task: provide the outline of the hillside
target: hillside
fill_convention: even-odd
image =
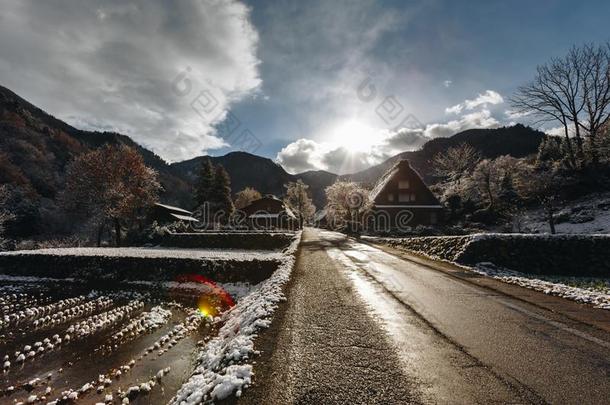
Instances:
[[[270,193],[271,194],[282,195],[284,192],[284,184],[290,181],[294,181],[294,176],[290,175],[280,166],[269,159],[243,152],[232,152],[223,156],[215,157],[209,157],[214,165],[222,164],[231,177],[231,186],[234,193],[248,186],[254,187],[264,194]],[[188,181],[193,182],[196,178],[197,172],[204,157],[198,157],[186,161],[175,163],[171,165],[174,172]]]
[[[115,133],[83,131],[66,124],[26,101],[11,91],[0,86],[0,184],[9,183],[20,189],[14,209],[30,220],[19,224],[19,232],[27,235],[46,230],[45,215],[57,211],[57,199],[64,186],[66,166],[74,157],[107,143],[128,145],[135,148],[142,154],[147,165],[157,170],[164,189],[160,200],[192,209],[191,188],[202,156],[170,165],[151,151],[139,145],[127,136]],[[223,156],[211,157],[212,163],[224,165],[232,180],[232,191],[236,192],[248,186],[254,187],[264,194],[284,195],[286,183],[300,179],[309,185],[315,205],[319,208],[325,204],[325,189],[339,178],[372,184],[398,159],[408,159],[428,183],[434,181],[431,160],[435,154],[462,143],[467,143],[480,150],[483,156],[491,158],[506,154],[518,157],[526,156],[535,152],[544,134],[521,125],[511,127],[492,129],[475,129],[462,132],[451,137],[434,139],[425,144],[421,150],[401,153],[378,165],[357,173],[341,176],[325,171],[309,171],[295,175],[289,174],[279,165],[270,159],[243,152],[232,152]]]
[[[141,153],[147,165],[157,170],[165,191],[162,196],[163,201],[178,204],[188,201],[188,184],[173,173],[169,165],[157,155],[134,142],[130,137],[115,133],[83,131],[75,128],[43,111],[20,97],[8,89],[0,86],[0,184],[11,184],[16,189],[12,209],[20,220],[11,227],[14,234],[29,235],[47,231],[51,224],[46,222],[50,214],[57,212],[59,196],[64,187],[66,166],[74,157],[105,144],[124,144],[135,148]]]
[[[494,158],[504,155],[510,155],[514,157],[525,157],[536,152],[545,134],[517,123],[515,126],[492,129],[473,129],[464,131],[447,138],[437,138],[427,142],[420,150],[404,152],[394,156],[380,164],[354,174],[341,176],[342,179],[372,184],[399,159],[408,159],[411,164],[422,176],[427,183],[432,183],[434,180],[432,160],[437,153],[441,153],[452,147],[466,143],[479,150],[483,158]]]

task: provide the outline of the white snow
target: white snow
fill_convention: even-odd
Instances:
[[[569,203],[559,207],[555,215],[555,227],[557,233],[610,233],[610,193],[604,193],[597,195],[589,195],[583,198]],[[548,222],[546,219],[544,210],[540,209],[534,209],[526,212],[520,216],[516,222],[521,222],[520,226],[523,231],[539,233],[546,233],[550,232]]]
[[[157,258],[195,259],[210,260],[237,260],[241,261],[260,260],[281,260],[282,256],[281,252],[258,250],[208,249],[161,248],[130,247],[122,248],[90,248],[83,247],[79,248],[58,248],[31,250],[25,250],[4,252],[0,252],[0,256],[44,256],[48,255],[57,256],[111,257]]]
[[[250,294],[238,301],[237,305],[222,315],[217,321],[223,324],[217,336],[209,341],[200,352],[198,358],[199,364],[193,374],[169,403],[184,405],[198,404],[204,401],[222,400],[234,393],[239,396],[242,390],[251,384],[252,367],[248,362],[256,352],[254,348],[254,341],[259,330],[270,325],[272,316],[279,302],[285,299],[282,288],[289,279],[295,262],[295,255],[302,234],[298,232],[295,239],[285,251],[281,264],[271,277],[259,284]]]
[[[568,277],[533,275],[529,275],[512,270],[496,266],[492,263],[478,263],[472,270],[478,273],[512,284],[542,292],[546,294],[557,296],[573,300],[582,303],[590,304],[598,308],[610,309],[610,279],[599,279]],[[589,285],[599,285],[599,288],[586,287],[570,285],[568,283],[572,284]]]

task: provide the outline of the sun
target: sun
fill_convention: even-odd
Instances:
[[[364,152],[368,152],[379,140],[379,131],[357,120],[349,120],[337,125],[331,132],[330,143],[338,147],[342,147],[353,153]]]

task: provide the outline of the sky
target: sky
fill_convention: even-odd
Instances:
[[[204,154],[221,155],[238,149],[271,158],[292,173],[320,169],[342,174],[364,169],[402,151],[415,150],[432,137],[450,136],[468,128],[490,128],[528,121],[511,113],[509,98],[516,88],[532,79],[537,65],[564,54],[574,44],[609,41],[610,1],[533,1],[403,1],[335,0],[331,1],[145,0],[0,0],[0,83],[51,114],[81,129],[122,132],[172,163]]]

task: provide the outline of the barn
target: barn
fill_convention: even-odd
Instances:
[[[443,219],[443,207],[424,182],[417,172],[412,168],[407,160],[400,160],[381,177],[369,195],[371,210],[365,219],[365,223],[369,231],[377,232],[398,231],[407,231],[419,225],[432,226],[440,224]]]
[[[286,204],[280,199],[272,195],[266,195],[261,198],[254,201],[241,210],[245,215],[248,225],[252,229],[264,229],[268,230],[279,229],[294,229],[298,228],[298,220],[294,214]]]

